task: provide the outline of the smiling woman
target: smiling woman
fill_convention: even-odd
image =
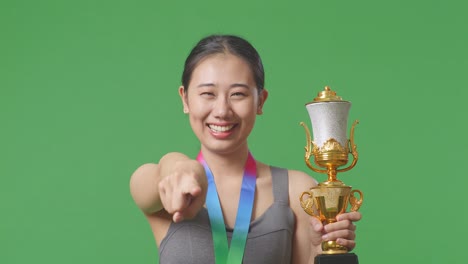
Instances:
[[[194,160],[181,153],[169,153],[163,156],[158,164],[145,164],[136,170],[130,181],[131,193],[137,205],[145,214],[150,224],[159,249],[160,263],[313,263],[314,257],[321,252],[321,241],[334,240],[350,249],[355,247],[354,221],[358,221],[361,216],[358,212],[347,213],[337,216],[337,222],[326,226],[304,212],[298,203],[288,203],[291,199],[295,200],[303,192],[303,186],[316,186],[315,180],[302,172],[274,167],[255,160],[249,150],[247,139],[254,126],[257,115],[262,114],[262,108],[268,96],[264,86],[264,75],[262,62],[255,48],[245,40],[236,36],[216,35],[202,39],[193,49],[186,61],[179,93],[184,107],[183,112],[189,115],[190,124],[201,145],[198,157]]]
[[[202,144],[202,152],[205,148],[211,151],[226,153],[246,149],[247,139],[254,125],[256,114],[260,113],[268,93],[263,89],[258,92],[250,67],[243,59],[228,53],[212,55],[199,63],[193,73],[187,89],[183,86],[178,89],[183,101],[184,109],[188,112],[192,129]]]

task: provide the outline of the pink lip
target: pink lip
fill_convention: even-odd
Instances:
[[[208,124],[207,126],[209,131],[211,135],[217,139],[225,139],[229,137],[233,134],[234,130],[237,125],[236,125],[228,131],[222,132],[215,132],[209,128]],[[223,126],[232,125],[232,123],[208,123],[211,125]]]
[[[232,131],[224,132],[214,132],[211,130],[210,129],[210,134],[214,137],[218,139],[225,139],[229,137],[232,133]]]

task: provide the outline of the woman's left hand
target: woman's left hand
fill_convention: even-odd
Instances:
[[[355,233],[356,227],[353,222],[359,221],[362,218],[361,213],[357,212],[350,212],[346,213],[340,214],[336,217],[338,222],[328,224],[324,226],[322,224],[319,220],[312,216],[311,226],[312,224],[314,231],[319,232],[322,234],[320,242],[327,241],[331,241],[335,240],[340,245],[347,247],[350,251],[354,248],[356,244],[355,239],[356,235]]]

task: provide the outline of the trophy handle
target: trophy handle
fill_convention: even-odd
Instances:
[[[353,212],[358,211],[361,205],[362,205],[363,199],[363,193],[359,190],[352,190],[350,194],[349,201],[351,205],[351,211]],[[354,195],[355,193],[359,193],[359,199]]]
[[[305,157],[305,162],[308,167],[314,171],[318,173],[327,173],[327,170],[316,168],[310,163],[310,157],[313,153],[314,148],[316,148],[316,147],[311,138],[311,136],[310,132],[308,128],[305,124],[304,122],[300,122],[300,125],[304,127],[306,135],[306,139],[305,154],[304,159]]]
[[[301,206],[306,213],[312,216],[317,217],[314,213],[313,207],[315,202],[314,203],[314,198],[312,192],[308,191],[304,191],[300,197],[300,200]],[[310,196],[305,200],[303,199],[305,195]]]
[[[357,120],[355,120],[351,128],[350,134],[349,147],[349,153],[351,153],[353,157],[353,160],[351,164],[347,167],[342,169],[338,169],[337,172],[344,172],[349,170],[353,168],[356,164],[358,160],[358,156],[357,147],[354,141],[354,132],[355,126],[360,122]]]

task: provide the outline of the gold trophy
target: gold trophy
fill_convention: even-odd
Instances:
[[[301,121],[301,125],[305,128],[307,144],[305,150],[305,161],[308,167],[317,173],[324,173],[328,174],[328,179],[300,195],[301,206],[306,213],[317,218],[324,224],[336,222],[336,216],[346,211],[349,202],[352,211],[357,211],[363,202],[363,195],[361,191],[353,189],[337,179],[337,173],[347,171],[353,168],[358,160],[358,155],[354,141],[354,129],[358,122],[357,120],[352,124],[349,141],[346,136],[348,113],[351,106],[350,102],[344,100],[327,86],[324,91],[320,92],[314,100],[306,105],[311,120],[313,131],[313,141],[307,126]],[[347,248],[338,244],[334,241],[322,242],[322,255],[316,256],[315,263],[358,263],[357,256],[349,253]],[[340,168],[348,163],[348,154],[352,154],[353,159],[350,165],[344,168]],[[314,162],[319,168],[313,166],[309,160],[313,154]]]

